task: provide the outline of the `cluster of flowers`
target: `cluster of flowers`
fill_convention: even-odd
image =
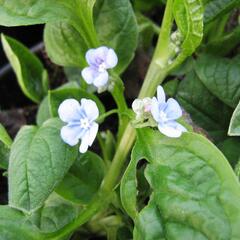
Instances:
[[[179,119],[182,115],[182,110],[180,106],[176,100],[170,97],[166,102],[166,96],[162,86],[158,86],[157,91],[157,98],[153,97],[152,99],[148,97],[143,99],[137,99],[133,102],[132,106],[133,110],[136,114],[136,124],[140,126],[146,125],[153,126],[157,126],[160,132],[165,135],[169,137],[175,138],[180,137],[182,133],[186,131],[186,128],[184,127],[175,120]]]
[[[88,147],[92,145],[97,134],[99,125],[98,125],[97,120],[99,116],[99,111],[96,103],[92,100],[83,98],[80,103],[74,99],[67,99],[62,102],[59,107],[58,112],[60,119],[68,125],[63,126],[61,130],[61,137],[63,141],[71,146],[77,145],[80,139],[81,141],[79,152],[84,153],[87,151]],[[166,101],[166,97],[163,89],[160,85],[157,90],[157,97],[140,99],[136,99],[133,103],[132,107],[136,115],[136,120],[139,122],[153,121],[158,127],[159,131],[169,137],[180,137],[182,133],[187,130],[183,126],[175,121],[182,116],[182,111],[177,101],[171,98]],[[96,88],[103,87],[108,84],[109,76],[107,70],[116,66],[118,61],[117,56],[113,49],[110,49],[106,47],[100,47],[96,49],[90,49],[86,54],[86,60],[89,66],[83,69],[82,74],[83,79],[89,84],[93,84]]]

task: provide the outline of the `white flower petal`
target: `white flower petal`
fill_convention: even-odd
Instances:
[[[68,145],[73,146],[77,144],[84,133],[84,129],[81,128],[79,124],[79,126],[71,126],[67,125],[63,127],[62,126],[61,133],[61,137],[65,143],[70,144]]]
[[[94,49],[89,49],[86,53],[85,57],[87,62],[90,66],[92,65],[96,65],[95,64],[96,53],[95,55],[96,50]]]
[[[88,133],[89,137],[88,135],[88,144],[90,147],[93,143],[96,137],[98,130],[98,124],[94,122],[91,127]]]
[[[160,84],[157,89],[157,98],[159,103],[162,103],[166,102],[166,96],[163,88]]]
[[[60,119],[65,122],[69,122],[74,121],[80,119],[81,115],[81,111],[80,104],[77,100],[73,99],[66,99],[59,105],[58,112]]]
[[[88,142],[88,141],[87,137],[83,137],[81,141],[81,143],[79,149],[80,153],[85,153],[88,149],[88,145],[89,147]]]
[[[95,49],[95,57],[104,61],[105,62],[109,49],[109,48],[105,46],[102,46]]]
[[[97,123],[93,123],[93,124],[89,130],[85,133],[81,140],[81,142],[79,150],[81,153],[85,153],[87,150],[89,146],[91,146],[95,139],[98,131],[98,125]]]
[[[151,110],[152,99],[148,97],[147,97],[142,100],[143,102],[144,108],[144,112],[150,112]]]
[[[167,102],[167,106],[164,111],[166,114],[168,119],[171,120],[175,120],[181,117],[182,115],[182,110],[180,106],[176,100],[172,98],[169,98]]]
[[[95,77],[93,84],[97,87],[97,88],[105,86],[107,84],[109,76],[107,71],[105,71],[100,73]]]
[[[108,50],[108,48],[104,46],[94,49],[92,49],[88,50],[85,57],[86,57],[86,59],[87,63],[91,66],[98,67],[99,63],[101,62],[105,62],[107,56]]]
[[[99,115],[99,111],[97,106],[95,102],[93,100],[89,99],[87,99],[83,98],[82,100],[81,98],[81,105],[84,110],[86,114],[88,119],[91,121],[93,121],[97,119]]]
[[[143,101],[140,99],[135,99],[132,104],[132,108],[135,113],[137,114],[141,112],[144,106]]]
[[[155,121],[158,122],[160,121],[160,117],[159,104],[157,99],[155,98],[157,97],[153,97],[151,103],[151,113]]]
[[[109,49],[107,53],[107,55],[105,59],[106,68],[113,68],[117,65],[118,61],[118,58],[114,50],[113,49]]]
[[[181,136],[183,132],[184,132],[188,131],[180,124],[174,121],[169,121],[171,122],[168,122],[164,124],[159,124],[158,127],[159,131],[163,134],[169,137],[173,138],[177,138]]]
[[[96,70],[94,68],[90,67],[87,67],[83,69],[81,73],[81,74],[83,78],[86,82],[86,83],[91,84],[93,83],[94,79],[97,74]]]

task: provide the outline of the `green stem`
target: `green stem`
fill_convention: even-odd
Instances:
[[[118,145],[121,138],[128,122],[128,117],[124,114],[123,113],[128,111],[128,107],[124,96],[124,87],[121,80],[118,76],[116,81],[115,84],[113,91],[111,91],[111,93],[117,105],[119,112],[119,126],[117,140],[117,145]]]
[[[113,109],[99,116],[96,121],[99,123],[103,121],[104,119],[113,114],[118,113],[119,113],[119,110],[117,109]]]
[[[167,71],[166,71],[169,58],[170,53],[171,55],[171,50],[169,49],[170,45],[170,38],[173,20],[172,7],[173,9],[173,0],[168,0],[167,3],[160,32],[155,52],[144,81],[143,85],[139,94],[139,98],[143,98],[147,96],[152,96],[155,92],[157,87],[163,80],[166,76],[167,75]]]
[[[102,154],[103,159],[105,164],[105,169],[107,170],[109,167],[111,163],[110,159],[109,159],[107,150],[103,141],[103,139],[99,133],[97,135],[98,142],[100,146]]]
[[[101,190],[102,189],[106,192],[112,192],[114,188],[119,179],[120,175],[122,171],[122,167],[127,158],[127,156],[132,146],[135,139],[135,134],[136,136],[135,129],[131,126],[130,122],[127,126],[125,131],[119,144],[116,152],[109,170],[103,181]]]

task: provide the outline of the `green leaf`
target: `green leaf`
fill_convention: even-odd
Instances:
[[[208,23],[221,16],[229,12],[233,9],[238,7],[240,4],[238,0],[213,0],[209,2],[208,3],[205,7],[204,20],[205,23]]]
[[[198,77],[194,71],[192,71],[186,75],[186,77],[179,84],[176,97],[180,104],[190,115],[194,123],[206,130],[215,141],[219,142],[226,138],[227,135],[226,130],[228,126],[232,111],[229,107],[209,92],[207,88],[203,84]]]
[[[135,0],[133,1],[134,7],[134,9],[136,9],[140,11],[144,11],[145,12],[150,10],[154,7],[160,6],[163,3],[160,3],[165,1],[163,0],[162,1],[156,0],[151,0],[147,1],[143,0]]]
[[[104,176],[104,168],[103,161],[96,153],[88,152],[79,156],[73,165],[68,173],[63,180],[58,186],[55,190],[59,195],[72,202],[79,204],[88,204],[96,194],[101,184],[102,180]]]
[[[218,147],[226,157],[233,168],[236,165],[239,159],[240,155],[239,148],[240,150],[240,139],[235,137],[228,137],[222,142],[221,142],[217,145]]]
[[[81,64],[84,57],[83,52],[88,48],[97,46],[98,42],[93,23],[92,14],[93,7],[95,3],[95,0],[78,0],[74,1],[56,0],[48,1],[48,0],[21,2],[17,0],[7,0],[9,1],[0,0],[0,24],[7,26],[16,26],[49,23],[50,25],[47,24],[45,34],[45,41],[49,55],[54,62],[61,65],[74,66],[78,66]],[[81,62],[78,62],[80,58]],[[81,53],[81,55],[77,54]]]
[[[126,68],[134,56],[135,51],[137,46],[138,32],[137,21],[136,23],[135,15],[129,0],[97,0],[95,8],[95,24],[99,39],[101,43],[113,48],[116,52],[118,56],[118,64],[116,68],[115,68],[117,73],[122,73]]]
[[[203,54],[197,60],[195,69],[199,78],[207,88],[213,94],[226,104],[233,108],[236,107],[240,99],[240,56],[236,56],[236,57],[232,59],[222,58],[216,57],[211,55]]]
[[[231,52],[233,49],[237,47],[237,46],[240,42],[240,26],[237,26],[235,29],[228,33],[223,35],[223,36],[213,40],[214,41],[210,41],[206,46],[205,52],[208,53],[219,56],[224,56]]]
[[[99,99],[94,95],[84,91],[79,88],[75,87],[69,87],[71,88],[66,87],[68,88],[64,88],[53,90],[54,91],[49,91],[49,96],[50,112],[53,117],[59,116],[58,115],[58,108],[59,106],[64,100],[69,98],[73,98],[79,101],[80,101],[81,98],[93,99],[91,100],[95,101],[99,109],[100,113],[101,114],[105,112],[105,109],[103,105]]]
[[[12,142],[12,140],[5,129],[1,123],[0,124],[0,168],[7,169],[8,167],[8,161],[9,157],[10,149]]]
[[[42,24],[48,22],[59,21],[64,20],[68,21],[69,19],[74,18],[75,11],[73,11],[76,6],[75,1],[56,0],[50,1],[45,0],[39,1],[27,1],[22,2],[17,0],[7,0],[9,1],[0,0],[0,19],[1,25],[8,26],[18,26],[25,25]]]
[[[239,103],[233,113],[230,123],[228,131],[228,135],[233,136],[240,136],[240,103]]]
[[[139,36],[138,43],[138,48],[142,49],[146,51],[147,51],[152,47],[153,39],[154,36],[159,34],[160,30],[160,27],[156,24],[149,18],[140,13],[141,12],[136,12],[136,16],[138,25]]]
[[[36,118],[37,118],[36,121],[37,121],[37,125],[41,126],[44,122],[50,118],[51,118],[50,112],[49,109],[49,103],[47,95],[42,101],[39,106]]]
[[[31,217],[31,221],[37,226],[40,231],[46,233],[55,232],[59,230],[69,223],[73,221],[79,215],[80,211],[80,207],[69,202],[60,197],[57,193],[52,193],[48,199],[47,199],[42,208],[35,212]]]
[[[44,31],[44,40],[46,48],[48,55],[52,61],[56,64],[63,66],[78,67],[82,68],[86,66],[85,55],[87,51],[91,46],[86,41],[83,34],[82,36],[73,26],[68,23],[64,22],[59,22],[55,23],[50,23],[46,24]]]
[[[161,217],[159,211],[156,205],[152,200],[144,209],[143,208],[137,217],[137,218],[135,222],[134,235],[134,240],[142,240],[140,239],[149,240],[165,240],[163,232]]]
[[[180,138],[176,139],[169,138],[162,135],[156,130],[146,128],[138,130],[138,137],[132,153],[131,161],[124,175],[121,185],[121,195],[123,206],[130,216],[136,221],[140,214],[136,202],[137,185],[135,172],[137,162],[142,159],[146,159],[149,163],[146,168],[145,175],[153,191],[151,199],[156,205],[159,211],[158,224],[162,223],[164,239],[239,239],[240,237],[239,225],[240,219],[240,207],[238,203],[240,198],[240,185],[232,169],[223,155],[212,143],[202,136],[194,133],[184,133]],[[158,237],[148,239],[159,239],[163,236],[159,235]],[[152,231],[146,233],[147,236],[151,236]],[[135,168],[131,167],[135,164]]]
[[[85,82],[85,84],[88,84],[84,81],[80,82],[81,74],[81,70],[80,68],[70,67],[65,67],[64,70],[64,72],[69,82],[76,82],[78,84],[82,85],[82,82]]]
[[[17,77],[18,82],[22,90],[26,96],[36,103],[40,102],[42,98],[46,95],[48,87],[48,80],[47,73],[39,59],[24,46],[19,42],[9,37],[2,35],[1,38],[4,50],[14,70]]]
[[[176,23],[180,31],[183,36],[183,42],[181,46],[181,51],[172,65],[171,68],[173,68],[179,65],[189,56],[193,53],[200,44],[202,40],[203,34],[203,8],[201,0],[187,1],[189,0],[175,0],[174,3],[174,7],[173,12]]]
[[[8,206],[4,206],[0,205],[0,240],[11,240],[15,239],[22,240],[42,240],[44,239],[41,235],[37,230],[37,228],[31,225],[27,218],[24,214],[17,210],[13,209]]]
[[[76,158],[78,152],[77,147],[71,147],[63,142],[60,136],[60,129],[62,126],[62,122],[58,119],[50,119],[40,127],[32,126],[26,126],[21,129],[17,135],[11,148],[9,168],[9,206],[20,209],[26,212],[32,212],[39,208],[40,208],[59,182],[60,183]]]
[[[77,25],[80,33],[86,31],[89,35],[91,32],[94,36],[94,27],[92,21],[92,9],[95,3],[95,0],[81,0],[71,1],[61,0],[57,0],[47,1],[49,0],[33,1],[32,0],[23,2],[16,0],[0,0],[0,21],[1,25],[6,26],[16,26],[27,25],[42,24],[50,22],[57,22],[62,21],[71,23]]]

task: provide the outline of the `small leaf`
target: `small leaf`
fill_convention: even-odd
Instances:
[[[135,17],[135,15],[129,0],[98,0],[95,7],[95,24],[99,39],[101,43],[113,48],[116,52],[118,56],[119,61],[117,67],[115,68],[117,73],[122,73],[126,68],[134,56],[135,51],[137,46],[138,30],[137,23]]]
[[[221,58],[210,55],[204,54],[197,59],[195,70],[199,78],[207,88],[213,94],[226,104],[233,108],[236,107],[240,99],[240,56],[236,56],[234,59]]]
[[[91,152],[87,152],[86,154],[80,155],[73,165],[68,173],[63,180],[58,186],[55,191],[60,195],[66,199],[72,202],[79,204],[88,204],[92,199],[98,190],[101,184],[102,180],[104,176],[104,169],[103,160],[97,155]]]
[[[239,103],[233,113],[230,123],[228,131],[228,135],[233,136],[240,136],[240,103]]]
[[[146,178],[152,188],[151,203],[156,204],[158,212],[155,214],[154,223],[161,224],[163,231],[163,236],[160,230],[158,237],[151,238],[153,233],[152,230],[139,225],[137,230],[145,233],[145,239],[177,239],[181,240],[192,239],[238,239],[240,236],[239,228],[240,214],[240,208],[238,204],[240,197],[240,185],[232,169],[222,154],[212,143],[202,136],[194,133],[184,133],[180,138],[176,139],[168,138],[162,135],[157,131],[145,128],[138,130],[138,138],[133,150],[130,164],[125,173],[121,183],[121,197],[124,208],[130,215],[136,223],[140,215],[136,202],[137,185],[136,176],[136,165],[139,160],[146,159],[148,162],[145,172]]]
[[[101,114],[105,112],[105,109],[103,105],[99,99],[94,95],[85,91],[81,90],[80,88],[74,87],[66,87],[64,88],[57,89],[55,90],[49,91],[49,96],[50,112],[53,117],[57,117],[58,115],[58,108],[61,103],[66,99],[71,98],[73,98],[79,101],[83,98],[91,99],[96,102],[97,105]]]
[[[240,6],[240,4],[238,0],[213,0],[209,2],[208,2],[206,6],[205,5],[204,22],[207,23],[208,23],[221,16],[231,11],[231,10]]]
[[[0,168],[7,169],[8,167],[8,161],[9,157],[10,149],[12,142],[12,140],[5,129],[1,123],[0,124]]]
[[[63,142],[60,136],[60,129],[62,126],[62,122],[57,119],[50,119],[40,127],[30,126],[26,126],[21,129],[17,135],[11,148],[9,168],[9,206],[20,209],[26,212],[32,212],[41,207],[44,202],[63,178],[68,171],[76,157],[78,152],[77,147],[71,147]]]
[[[26,96],[36,103],[40,102],[42,98],[46,95],[48,86],[47,73],[39,59],[33,54],[24,46],[19,42],[9,37],[2,35],[1,37],[4,50],[16,74],[18,82],[22,90]]]

